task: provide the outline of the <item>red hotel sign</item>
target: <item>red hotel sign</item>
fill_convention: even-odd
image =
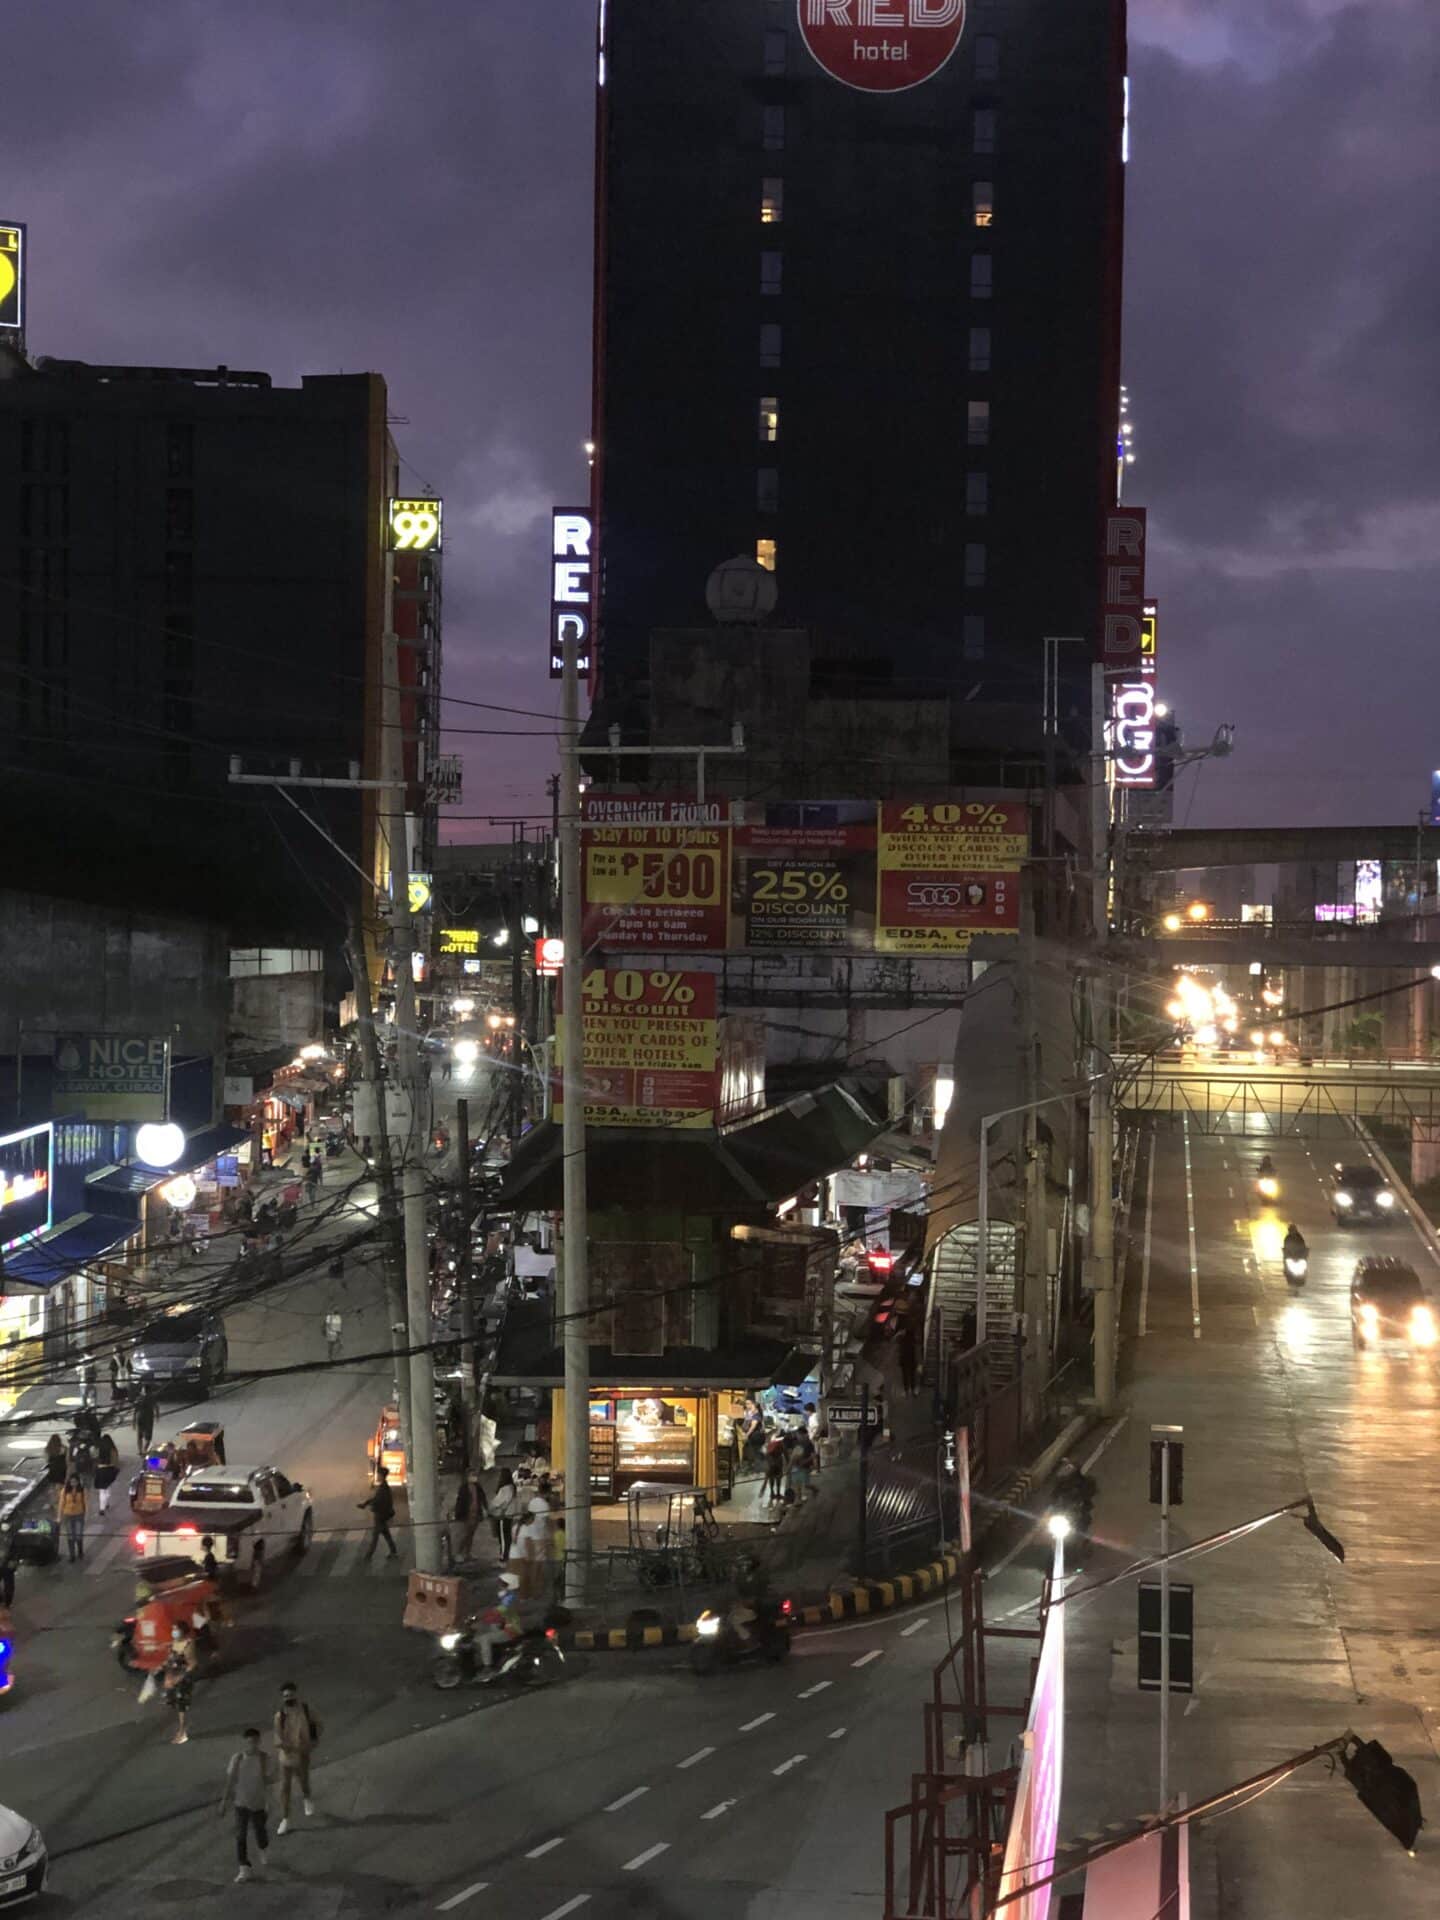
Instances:
[[[949,61],[959,43],[964,25],[965,0],[797,0],[797,15],[802,38],[819,65],[836,80],[859,90],[885,93],[909,89],[932,78]]]
[[[1142,508],[1119,507],[1107,511],[1105,518],[1102,663],[1107,672],[1135,673],[1141,666],[1145,596],[1146,511]]]

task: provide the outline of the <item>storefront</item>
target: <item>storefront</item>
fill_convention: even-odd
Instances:
[[[728,1498],[734,1479],[734,1431],[743,1405],[744,1390],[684,1383],[673,1387],[648,1384],[595,1385],[590,1395],[589,1418],[592,1497],[603,1499],[620,1498],[637,1480],[708,1490],[713,1498]],[[550,1453],[552,1471],[564,1472],[565,1394],[558,1388],[552,1394]]]

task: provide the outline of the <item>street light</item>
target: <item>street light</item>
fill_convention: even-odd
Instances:
[[[1048,1531],[1055,1542],[1062,1542],[1068,1538],[1072,1531],[1072,1524],[1068,1516],[1062,1513],[1057,1513],[1050,1516],[1047,1522]]]

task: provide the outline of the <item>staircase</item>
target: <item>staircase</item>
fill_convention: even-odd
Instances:
[[[923,1378],[931,1388],[942,1388],[946,1353],[973,1324],[969,1317],[977,1313],[977,1271],[978,1223],[972,1222],[955,1226],[933,1249],[929,1259],[929,1289]],[[987,1334],[994,1346],[990,1375],[996,1387],[1006,1385],[1014,1376],[1017,1363],[1015,1341],[998,1337],[1014,1332],[1020,1237],[1015,1225],[1008,1222],[990,1221],[987,1269]]]

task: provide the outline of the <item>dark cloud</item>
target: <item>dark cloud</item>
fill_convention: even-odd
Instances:
[[[588,414],[592,0],[416,0],[121,0],[54,0],[6,19],[8,87],[0,143],[6,213],[32,222],[32,349],[95,359],[261,366],[286,383],[307,371],[372,368],[386,374],[409,469],[445,492],[451,533],[445,573],[448,691],[550,710],[543,660],[546,511],[581,489]],[[1440,489],[1434,445],[1437,137],[1433,118],[1434,20],[1421,0],[1131,0],[1134,149],[1130,178],[1127,368],[1140,447],[1129,494],[1152,509],[1152,586],[1162,598],[1166,685],[1193,737],[1225,718],[1241,723],[1240,752],[1204,775],[1194,819],[1408,817],[1435,754],[1428,703]],[[466,736],[467,812],[542,811],[548,740]],[[469,711],[473,725],[539,725]]]

